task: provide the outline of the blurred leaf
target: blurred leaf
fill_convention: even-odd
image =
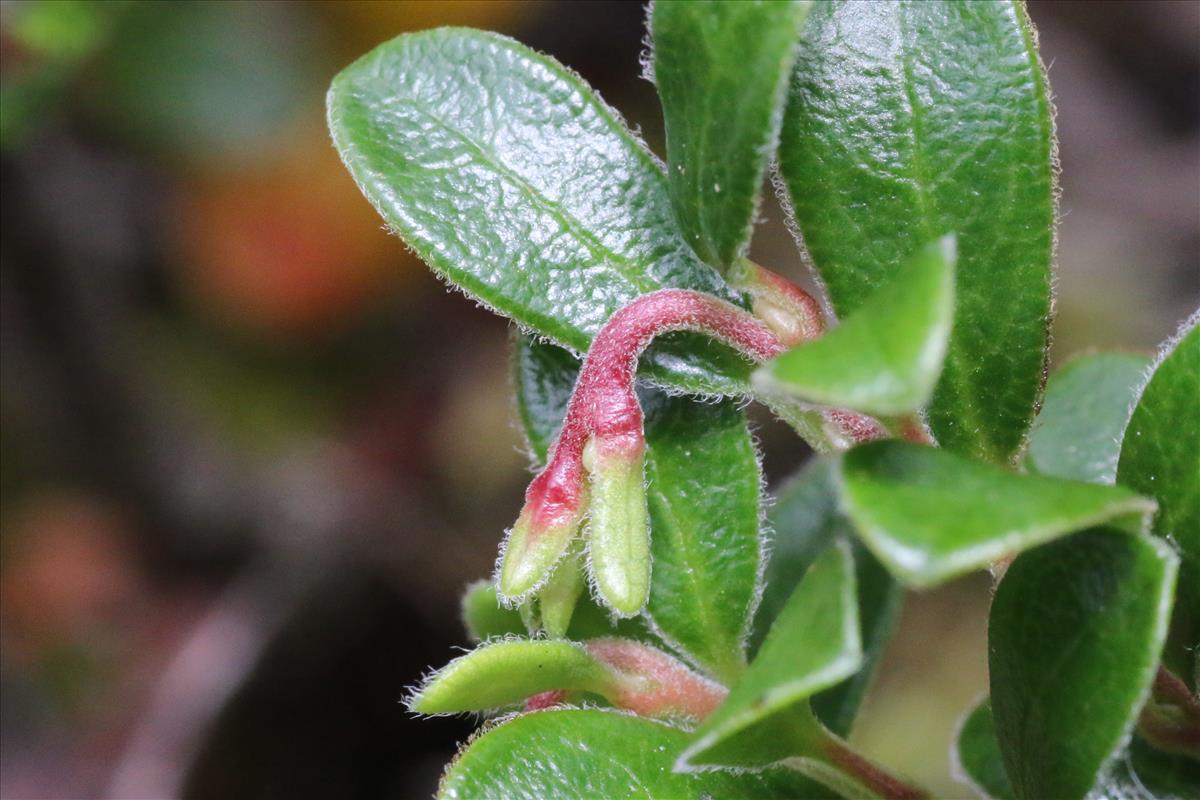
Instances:
[[[957,779],[968,783],[980,797],[992,800],[1013,800],[1015,795],[1006,773],[996,734],[990,702],[986,698],[968,712],[962,721],[953,746],[953,757]]]
[[[653,563],[650,597],[646,612],[656,633],[672,647],[684,652],[718,676],[727,680],[741,671],[751,613],[758,589],[761,542],[758,534],[760,479],[757,457],[744,414],[733,402],[706,403],[647,391],[639,396],[646,416],[646,469]],[[579,366],[578,361],[556,347],[521,337],[515,345],[515,367],[518,407],[532,448],[542,458],[561,424]]]
[[[765,363],[755,374],[755,380],[764,380],[813,403],[884,415],[897,415],[915,412],[927,402],[943,366],[954,305],[954,239],[948,236],[917,251],[894,277],[831,332]]]
[[[817,4],[805,25],[781,135],[779,161],[801,234],[838,315],[850,315],[887,281],[918,246],[952,231],[958,235],[957,305],[949,355],[928,412],[937,440],[950,450],[1007,463],[1020,447],[1037,405],[1047,344],[1054,214],[1053,127],[1044,76],[1037,58],[1032,28],[1021,3],[1008,1],[860,2]]]
[[[672,770],[676,754],[687,744],[688,733],[673,726],[623,714],[589,709],[547,711],[520,716],[493,728],[469,743],[445,771],[438,792],[438,798],[508,798],[512,800],[544,800],[548,798],[669,798],[673,800],[701,800],[705,798],[768,800],[772,798],[827,798],[829,792],[787,768],[740,774],[725,772],[679,773]]]
[[[307,9],[301,4],[197,2],[169,3],[132,3],[115,29],[113,39],[97,69],[96,94],[90,99],[95,111],[105,116],[114,128],[164,148],[191,156],[245,159],[275,155],[286,125],[305,115],[306,106],[318,102],[322,51]]]
[[[1141,355],[1121,353],[1095,353],[1074,359],[1056,371],[1047,384],[1043,407],[1032,428],[1026,461],[1030,470],[1045,474],[1097,483],[1112,484],[1115,478],[1122,434],[1128,422],[1132,406],[1151,360]]]
[[[1088,796],[1089,800],[1190,800],[1200,795],[1200,761],[1184,756],[1165,753],[1156,749],[1138,736],[1134,736],[1125,752],[1115,760],[1111,770]]]
[[[688,747],[680,757],[681,764],[702,765],[759,766],[784,756],[805,755],[805,751],[789,752],[763,749],[757,740],[752,747],[721,746],[738,734],[765,721],[772,730],[775,724],[772,717],[856,672],[862,661],[852,556],[847,542],[835,543],[814,561],[771,629],[754,660],[722,705],[697,728]]]
[[[388,222],[439,275],[522,326],[581,354],[611,314],[638,296],[667,286],[705,291],[733,301],[741,300],[713,269],[698,260],[684,241],[671,214],[664,175],[652,156],[586,85],[561,65],[502,36],[464,29],[440,29],[393,38],[345,69],[334,80],[328,99],[329,126],[340,154],[362,190]],[[728,348],[692,333],[663,337],[642,359],[647,374],[690,392],[745,393],[748,363]]]
[[[690,2],[664,2],[653,4],[650,23],[653,46],[654,81],[662,104],[666,137],[668,185],[674,210],[687,242],[703,260],[723,271],[744,253],[750,238],[765,171],[778,140],[788,76],[795,61],[799,27],[812,5],[808,1],[766,2],[751,0],[736,3],[694,0]]]
[[[1181,557],[1179,589],[1168,647],[1164,653],[1164,663],[1197,690],[1200,674],[1200,323],[1200,313],[1186,323],[1178,338],[1167,345],[1134,410],[1122,442],[1116,481],[1157,499],[1160,510],[1153,524],[1153,532],[1173,542]]]
[[[995,594],[989,622],[989,668],[992,706],[998,740],[1015,796],[1023,800],[1084,798],[1106,766],[1128,738],[1153,681],[1167,630],[1178,560],[1167,544],[1151,537],[1098,528],[1023,553],[1009,566]]]
[[[1104,486],[1057,478],[1014,474],[1004,469],[931,448],[895,440],[869,443],[845,453],[842,464],[843,509],[862,538],[893,575],[912,587],[932,586],[1073,531],[1108,522],[1139,530],[1155,504],[1120,486]]]

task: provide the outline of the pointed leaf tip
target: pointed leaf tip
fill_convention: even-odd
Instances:
[[[755,381],[790,392],[804,401],[880,415],[899,415],[918,411],[929,399],[940,375],[950,336],[954,305],[955,238],[949,235],[918,250],[895,276],[838,326],[819,339],[801,345],[763,365],[755,374]]]

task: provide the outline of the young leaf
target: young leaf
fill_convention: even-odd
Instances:
[[[842,407],[879,415],[896,415],[915,412],[927,402],[941,371],[946,352],[954,306],[954,239],[948,236],[917,251],[886,285],[873,295],[839,325],[823,337],[797,347],[761,366],[754,379],[779,386],[813,403]]]
[[[398,36],[362,57],[335,77],[328,98],[328,122],[336,146],[352,177],[387,222],[438,274],[494,310],[578,353],[613,313],[639,295],[665,287],[691,288],[738,300],[716,271],[698,260],[685,243],[672,217],[664,175],[652,156],[587,85],[561,65],[503,36],[466,29],[445,28]],[[692,334],[680,334],[652,349],[644,361],[649,374],[689,391],[737,393],[745,391],[746,362],[729,349]]]
[[[1030,471],[1091,482],[1111,484],[1115,480],[1122,433],[1127,425],[1134,400],[1151,360],[1143,355],[1124,353],[1094,353],[1074,359],[1056,371],[1048,381],[1042,409],[1034,423],[1025,460]]]
[[[1015,795],[1005,770],[996,734],[990,703],[986,697],[963,718],[953,744],[952,757],[956,779],[968,785],[982,798],[989,800],[1014,800]]]
[[[672,726],[623,714],[589,709],[560,709],[519,716],[493,728],[469,743],[449,766],[438,789],[438,798],[464,800],[501,797],[513,800],[542,800],[559,797],[598,798],[669,798],[673,800],[699,800],[706,798],[765,800],[801,797],[817,799],[835,797],[828,791],[791,770],[776,768],[757,773],[706,772],[702,773],[678,773],[671,770],[677,753],[687,744],[688,732]]]
[[[512,635],[522,635],[526,633],[526,628],[518,611],[499,603],[493,581],[485,579],[473,582],[465,589],[461,602],[461,610],[463,622],[469,637],[475,642]]]
[[[1177,341],[1164,354],[1139,399],[1123,438],[1116,481],[1155,498],[1161,509],[1153,524],[1153,532],[1175,543],[1181,557],[1179,589],[1169,643],[1164,653],[1164,662],[1196,691],[1200,670],[1200,313],[1190,319]]]
[[[778,491],[768,514],[769,527],[774,533],[765,575],[763,596],[756,617],[750,650],[753,655],[812,562],[838,538],[851,539],[852,527],[837,510],[838,497],[834,471],[836,463],[829,459],[816,459]],[[846,680],[815,695],[812,700],[813,710],[824,725],[838,735],[848,736],[859,707],[870,684],[875,668],[897,620],[903,598],[903,591],[888,572],[868,550],[854,540],[852,547],[855,568],[860,631],[863,648],[863,666]]]
[[[613,678],[609,671],[580,645],[561,640],[524,640],[512,639],[483,645],[451,662],[431,676],[408,702],[409,710],[424,714],[456,713],[500,708],[518,703],[539,693],[555,690],[578,690],[608,696],[615,691]]]
[[[777,619],[755,659],[722,705],[697,728],[691,743],[680,757],[680,764],[734,763],[725,759],[712,760],[713,752],[726,740],[804,700],[854,673],[861,664],[862,654],[859,633],[853,564],[848,543],[839,542],[827,550],[814,562]],[[803,755],[800,751],[786,755]]]
[[[923,243],[952,231],[958,235],[957,311],[946,364],[928,412],[935,437],[949,450],[1007,463],[1021,446],[1039,396],[1047,339],[1054,215],[1053,125],[1045,82],[1028,17],[1016,0],[925,2],[818,3],[805,24],[780,140],[779,164],[804,242],[838,315],[852,314],[899,269],[905,257]]]
[[[758,534],[760,480],[758,462],[744,414],[731,402],[712,404],[647,391],[640,396],[646,415],[646,470],[653,564],[647,614],[663,639],[721,678],[738,674],[743,664],[743,649],[757,592],[761,545]],[[561,422],[579,364],[561,349],[522,337],[515,344],[515,379],[521,416],[532,447],[543,457]]]
[[[749,239],[766,165],[776,148],[788,76],[794,63],[799,26],[812,4],[806,1],[768,2],[757,0],[736,3],[695,0],[688,2],[655,2],[651,18],[654,78],[663,109],[667,150],[668,184],[675,213],[688,243],[703,260],[724,271],[743,253]]]
[[[1120,486],[1104,486],[1057,478],[1014,474],[1005,469],[927,447],[894,440],[869,443],[847,452],[842,461],[843,509],[866,544],[896,577],[912,587],[927,587],[984,567],[1001,558],[1077,530],[1108,522],[1139,531],[1155,504]]]
[[[1023,553],[1009,566],[995,594],[989,622],[989,667],[992,707],[999,744],[1015,796],[1021,800],[1046,798],[1083,799],[1111,758],[1126,741],[1150,690],[1166,635],[1178,560],[1168,545],[1156,538],[1097,528]]]

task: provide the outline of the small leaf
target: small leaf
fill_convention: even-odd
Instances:
[[[437,793],[438,798],[461,800],[545,800],[549,798],[654,798],[676,800],[701,800],[705,798],[765,800],[802,797],[816,799],[834,797],[827,790],[790,770],[778,768],[756,773],[733,774],[728,772],[680,773],[671,771],[675,756],[685,746],[689,733],[676,727],[628,715],[592,709],[558,709],[520,716],[492,728],[468,744],[448,767]]]
[[[469,636],[475,642],[515,635],[525,635],[528,631],[519,611],[504,606],[498,600],[495,585],[489,578],[469,584],[462,599],[463,618]],[[646,628],[639,618],[613,620],[609,614],[585,594],[579,599],[565,637],[575,641],[614,636],[638,640],[656,642],[656,638]]]
[[[1110,760],[1125,743],[1150,690],[1167,630],[1178,560],[1168,545],[1154,538],[1098,528],[1021,554],[1007,570],[996,591],[989,620],[989,668],[992,706],[998,740],[1015,797],[1024,800],[1084,798]]]
[[[1057,478],[1014,474],[1004,469],[931,448],[900,441],[880,441],[860,446],[846,453],[842,462],[843,509],[864,541],[895,576],[912,587],[927,587],[987,566],[1004,557],[1075,531],[1107,522],[1139,531],[1155,504],[1122,487],[1097,485]]]
[[[990,702],[985,698],[963,718],[953,744],[954,777],[970,786],[978,796],[987,800],[1014,800],[1015,796],[1010,782],[1005,771],[994,724]]]
[[[558,63],[502,36],[468,29],[444,28],[399,36],[368,53],[335,77],[328,98],[328,121],[337,150],[362,191],[389,224],[434,271],[492,309],[580,354],[611,314],[641,294],[665,287],[689,288],[739,300],[715,270],[698,260],[681,236],[672,215],[664,175],[651,154],[578,77]],[[744,393],[748,364],[733,351],[694,334],[677,334],[651,349],[643,361],[647,373],[682,390],[718,393]]]
[[[998,462],[1009,462],[1022,445],[1040,393],[1048,334],[1055,201],[1053,123],[1045,78],[1037,57],[1034,33],[1021,3],[1013,1],[912,2],[817,3],[805,24],[780,140],[779,163],[803,241],[839,316],[850,315],[887,283],[917,246],[952,231],[959,237],[955,324],[946,363],[928,413],[937,441],[951,450]]]
[[[830,459],[815,459],[796,477],[778,491],[768,513],[768,524],[774,534],[764,581],[764,591],[755,622],[750,652],[756,653],[766,634],[812,562],[839,537],[850,538],[852,531],[850,524],[837,510],[838,496],[834,479],[836,462]],[[864,664],[856,673],[840,683],[815,695],[812,701],[813,710],[824,725],[838,735],[848,735],[882,653],[897,620],[904,596],[899,585],[871,553],[855,540],[852,545],[855,566],[860,632],[864,653]]]
[[[469,637],[476,642],[511,635],[521,635],[527,632],[518,610],[501,605],[498,601],[494,583],[490,580],[485,579],[476,581],[468,586],[464,592],[461,603],[462,618]]]
[[[431,676],[407,702],[411,711],[424,714],[444,714],[500,708],[513,705],[539,693],[555,690],[579,690],[607,696],[614,692],[614,681],[608,670],[579,645],[561,640],[514,640],[485,644],[454,660]]]
[[[823,337],[797,347],[761,366],[754,379],[776,384],[810,402],[882,415],[898,415],[917,411],[927,402],[941,371],[949,337],[954,305],[954,239],[949,236],[918,251],[894,277],[839,325]]]
[[[646,415],[646,474],[651,527],[651,586],[647,614],[662,639],[719,677],[727,679],[739,673],[744,663],[743,649],[758,588],[761,544],[758,534],[760,479],[757,457],[744,414],[733,402],[703,403],[650,391],[639,395]],[[515,380],[522,423],[535,454],[543,457],[560,425],[580,363],[561,349],[522,337],[514,344]]]
[[[1200,674],[1200,312],[1187,321],[1177,340],[1167,345],[1134,410],[1122,442],[1116,481],[1156,499],[1161,509],[1153,524],[1153,532],[1175,543],[1181,558],[1179,588],[1168,646],[1164,652],[1164,663],[1197,691]]]
[[[799,26],[811,7],[811,2],[719,2],[697,0],[654,3],[651,17],[654,77],[664,112],[669,189],[676,215],[688,243],[703,260],[723,270],[742,254],[749,239],[766,165],[776,148],[788,76],[794,63]]]
[[[1094,353],[1074,359],[1056,371],[1049,379],[1042,409],[1034,423],[1025,462],[1030,470],[1045,474],[1097,483],[1113,484],[1116,474],[1121,436],[1128,422],[1131,409],[1151,360],[1146,356],[1124,353]]]
[[[854,673],[861,666],[862,655],[858,624],[853,561],[848,544],[839,541],[814,562],[777,619],[755,659],[722,705],[696,730],[692,742],[680,757],[680,764],[731,764],[726,755],[713,761],[714,752],[726,740],[829,687]]]

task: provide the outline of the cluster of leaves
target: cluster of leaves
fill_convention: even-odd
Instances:
[[[442,779],[443,797],[653,796],[658,797],[920,796],[844,743],[906,588],[931,587],[971,571],[1003,565],[989,621],[990,699],[967,716],[955,754],[963,775],[986,797],[1074,798],[1145,790],[1186,795],[1197,776],[1196,693],[1200,611],[1200,335],[1194,319],[1156,360],[1106,352],[1070,362],[1043,387],[1050,317],[1056,171],[1051,108],[1029,21],[1018,2],[657,2],[649,16],[652,74],[663,104],[667,144],[665,168],[579,78],[552,60],[498,35],[456,28],[406,35],[381,45],[338,75],[329,94],[329,125],[345,164],[381,215],[440,276],[521,327],[513,345],[518,407],[533,452],[546,458],[589,343],[613,313],[639,296],[667,286],[701,291],[749,307],[737,284],[769,165],[838,326],[761,367],[695,332],[660,337],[640,360],[653,566],[648,604],[638,618],[613,620],[594,599],[581,600],[562,640],[541,635],[536,607],[505,609],[488,581],[468,587],[463,614],[479,647],[431,676],[411,702],[423,714],[556,706],[502,718],[464,748]],[[739,396],[768,403],[824,453],[781,489],[765,523],[759,464]],[[806,415],[822,407],[874,415],[891,431],[922,418],[939,447],[883,439],[842,451]],[[769,561],[763,538],[775,531]]]

